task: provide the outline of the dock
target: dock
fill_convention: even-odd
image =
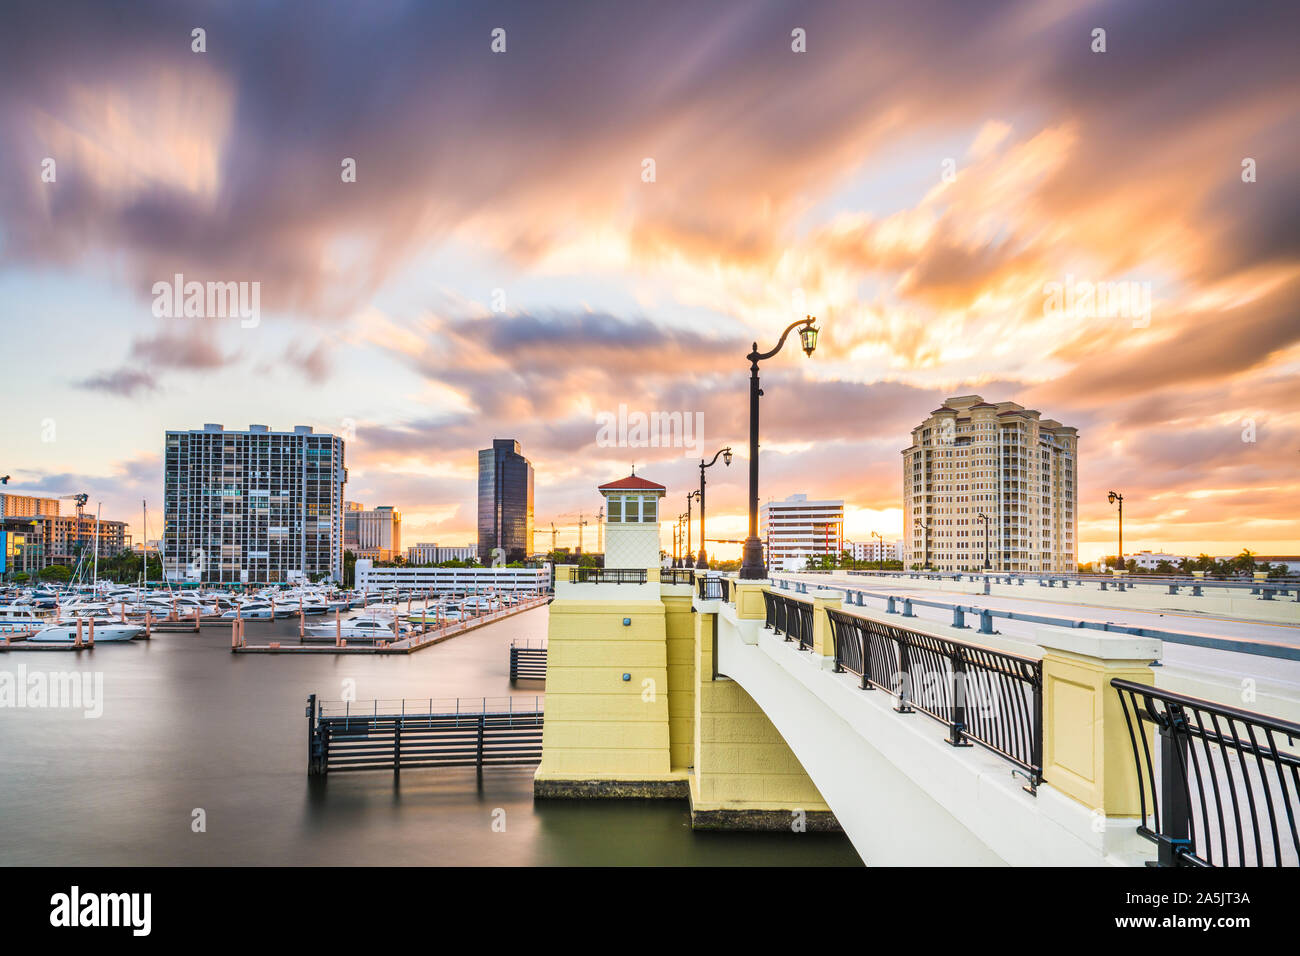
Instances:
[[[377,643],[353,644],[346,638],[333,643],[305,643],[311,638],[301,639],[304,643],[269,642],[265,644],[247,644],[238,628],[232,627],[232,653],[247,654],[399,654],[411,654],[496,622],[545,605],[551,600],[549,596],[541,596],[512,606],[482,614],[470,619],[425,629],[411,636]]]

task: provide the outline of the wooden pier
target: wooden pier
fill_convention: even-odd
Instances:
[[[309,743],[308,774],[314,776],[343,771],[382,770],[398,773],[402,768],[475,767],[480,777],[485,767],[539,764],[542,750],[543,710],[541,698],[373,701],[359,702],[319,702],[314,694],[309,697],[306,710]]]

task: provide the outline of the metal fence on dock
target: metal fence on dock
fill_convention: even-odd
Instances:
[[[531,679],[542,680],[546,679],[547,659],[547,644],[543,641],[534,642],[526,639],[512,641],[510,648],[510,680],[513,685],[520,679]]]
[[[325,702],[312,695],[308,698],[309,750],[308,774],[313,776],[342,771],[451,767],[476,767],[480,776],[485,767],[537,764],[542,758],[543,698],[409,699],[355,702],[341,701]]]

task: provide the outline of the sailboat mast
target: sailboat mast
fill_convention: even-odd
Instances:
[[[92,594],[97,591],[97,578],[99,539],[100,520],[102,512],[102,501],[97,503],[97,508],[94,538],[94,555],[92,585]]]
[[[142,499],[142,565],[141,586],[147,586],[147,500]],[[137,600],[139,595],[138,591]]]

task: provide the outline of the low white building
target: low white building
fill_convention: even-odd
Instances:
[[[1136,561],[1139,568],[1153,571],[1161,561],[1166,561],[1175,566],[1186,556],[1182,555],[1172,554],[1161,552],[1142,551],[1135,553],[1128,553],[1123,556],[1126,564],[1131,560]]]
[[[355,562],[356,587],[367,590],[379,590],[394,587],[441,592],[461,591],[466,592],[506,591],[543,592],[549,589],[551,584],[551,568],[547,566],[537,568],[479,567],[462,568],[416,567],[375,567],[371,560],[362,559]]]
[[[874,537],[868,542],[846,542],[845,547],[855,561],[868,561],[872,562],[887,561],[902,561],[903,544],[901,540],[896,542],[888,543]]]
[[[442,546],[436,543],[419,543],[406,549],[406,560],[408,564],[415,565],[436,564],[452,560],[469,561],[477,560],[477,548],[473,543],[462,547]]]

